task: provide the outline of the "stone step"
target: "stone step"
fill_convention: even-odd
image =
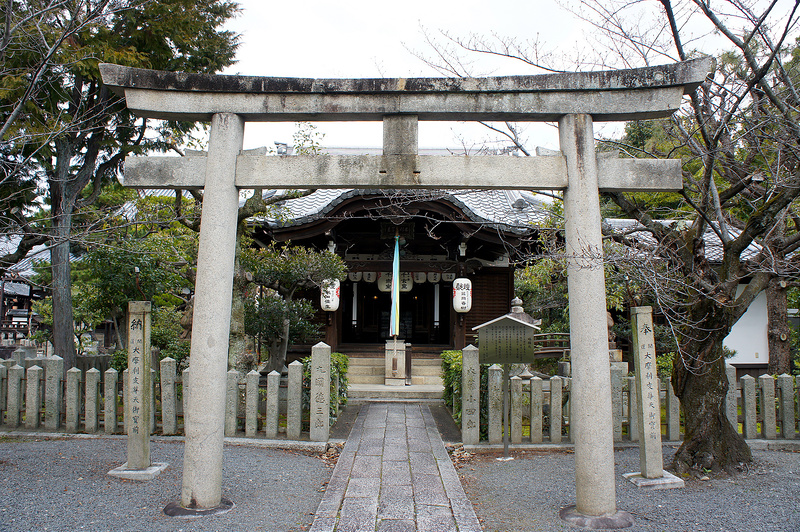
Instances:
[[[443,382],[441,377],[437,375],[434,376],[430,375],[416,375],[412,374],[411,381],[411,385],[438,385],[442,386]]]
[[[384,365],[384,357],[349,357],[349,367],[360,366]]]
[[[411,402],[442,403],[443,386],[439,385],[385,386],[381,385],[351,384],[348,388],[348,403],[353,404],[362,404],[372,402]]]
[[[355,366],[350,366],[348,369],[348,377],[358,375],[382,375],[385,373],[385,369],[384,365],[376,365],[372,366],[362,365]]]
[[[352,376],[348,375],[348,380],[349,384],[378,384],[382,385],[385,381],[385,376],[382,374],[378,375],[358,375]]]

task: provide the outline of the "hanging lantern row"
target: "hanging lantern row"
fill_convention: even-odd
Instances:
[[[441,280],[448,282],[453,282],[456,278],[456,274],[452,272],[443,273],[437,272],[403,272],[400,276],[408,276],[411,283],[421,284],[425,282],[437,283]],[[359,282],[363,281],[369,283],[378,281],[381,276],[388,276],[389,282],[391,282],[391,273],[387,272],[383,273],[379,272],[362,272],[348,272],[348,279],[353,282]]]

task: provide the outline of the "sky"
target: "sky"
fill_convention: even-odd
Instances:
[[[316,0],[277,3],[260,0],[239,0],[242,12],[227,28],[242,34],[236,64],[223,72],[229,74],[287,77],[336,78],[381,77],[423,77],[440,75],[411,52],[433,55],[433,49],[425,40],[425,32],[438,38],[443,31],[460,38],[472,35],[513,37],[522,40],[537,39],[551,43],[554,49],[581,46],[583,32],[570,13],[556,5],[555,0],[495,0],[491,2],[471,0],[404,0],[400,2],[382,2],[359,0],[336,2]],[[420,148],[446,148],[475,147],[493,138],[485,127],[475,124],[421,122],[420,127]],[[381,123],[318,123],[317,130],[324,134],[321,145],[329,147],[379,147],[382,142]],[[245,148],[270,147],[276,142],[291,142],[295,124],[251,124],[246,129]],[[475,75],[529,75],[537,72],[522,62],[476,55],[470,67]],[[529,145],[558,149],[557,131],[552,125],[532,124],[524,129]]]

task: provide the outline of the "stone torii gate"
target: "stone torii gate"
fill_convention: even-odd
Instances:
[[[674,191],[683,188],[679,160],[605,159],[595,153],[593,122],[659,118],[671,115],[680,105],[683,95],[697,88],[711,65],[707,58],[669,65],[630,70],[485,78],[307,79],[204,75],[134,69],[110,64],[100,65],[104,84],[125,97],[129,109],[141,117],[212,122],[206,157],[128,157],[125,162],[125,185],[144,188],[204,188],[191,349],[192,386],[189,390],[181,506],[206,511],[220,506],[224,425],[225,389],[239,189],[261,188],[528,189],[563,190],[573,370],[572,425],[575,431],[576,517],[596,520],[626,517],[616,510],[611,398],[601,228],[598,194],[601,190]],[[520,158],[497,156],[418,156],[418,120],[459,121],[557,121],[562,152],[556,156]],[[383,121],[383,156],[314,156],[268,157],[242,152],[244,126],[247,121]]]

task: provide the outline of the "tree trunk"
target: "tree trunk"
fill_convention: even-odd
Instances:
[[[672,384],[676,394],[680,400],[685,426],[684,441],[676,453],[673,464],[678,474],[685,475],[691,470],[730,470],[740,463],[753,461],[751,452],[743,437],[733,428],[727,419],[724,402],[728,387],[722,341],[730,330],[728,313],[732,310],[721,308],[708,299],[694,305],[691,314],[695,325],[683,335],[680,354],[676,356]]]
[[[71,213],[68,208],[66,212],[56,213],[53,219],[53,237],[51,251],[53,319],[53,345],[55,355],[63,358],[65,371],[76,366],[76,354],[74,342],[74,326],[71,285],[70,242],[69,237],[71,229]]]
[[[769,374],[776,375],[791,372],[791,352],[790,331],[787,308],[787,284],[783,279],[775,278],[770,280],[766,290],[768,326],[769,362]]]
[[[266,372],[276,371],[282,373],[286,362],[289,342],[290,322],[289,318],[284,318],[282,324],[282,333],[279,340],[271,342],[269,353],[269,358],[265,366]]]

